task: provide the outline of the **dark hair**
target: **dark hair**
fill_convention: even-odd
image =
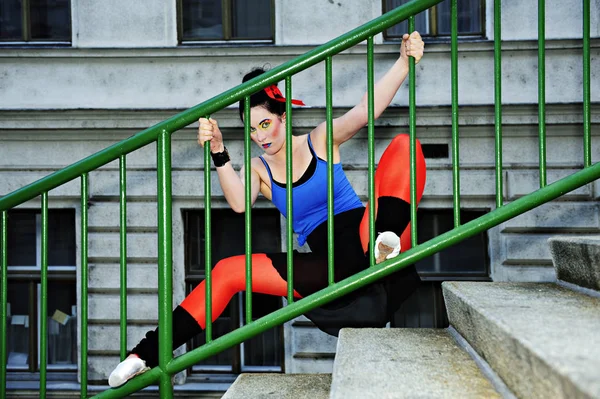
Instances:
[[[262,106],[268,111],[274,114],[281,116],[285,113],[285,103],[277,101],[269,97],[264,90],[255,93],[250,96],[250,107]],[[242,82],[244,83],[266,72],[263,68],[255,68],[244,76]],[[245,102],[245,98],[239,101],[239,117],[243,120]]]

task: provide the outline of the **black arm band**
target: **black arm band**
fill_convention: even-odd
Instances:
[[[212,153],[211,151],[211,156],[214,163],[215,167],[220,167],[224,165],[228,162],[230,161],[229,153],[228,152],[225,146],[223,151],[218,153]]]

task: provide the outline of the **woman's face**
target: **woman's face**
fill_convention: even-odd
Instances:
[[[262,106],[252,107],[250,112],[251,120],[251,139],[258,145],[268,154],[275,154],[282,148],[285,142],[285,114],[282,116],[277,115],[270,112]]]

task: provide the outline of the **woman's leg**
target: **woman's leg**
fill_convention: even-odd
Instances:
[[[392,231],[401,237],[402,252],[411,248],[410,229],[410,170],[409,135],[401,134],[395,137],[383,153],[376,170],[375,177],[376,233],[387,231]],[[426,176],[426,166],[420,143],[416,142],[416,183],[417,206],[423,194]],[[368,250],[369,235],[368,206],[360,224],[360,235],[364,253]],[[378,217],[380,213],[385,217]]]
[[[245,256],[241,255],[224,259],[217,263],[212,273],[212,320],[215,321],[224,310],[235,293],[245,291],[246,285]],[[252,259],[252,292],[281,296],[287,296],[287,282],[282,278],[273,265],[272,260],[264,254],[253,254]],[[203,280],[185,299],[181,305],[196,321],[203,330],[206,324],[205,316],[205,283]],[[301,296],[295,292],[296,298]]]
[[[222,313],[235,293],[246,289],[245,255],[226,258],[218,262],[212,272],[212,320],[215,321]],[[205,312],[205,282],[203,281],[197,286],[173,312],[173,349],[177,348],[202,331],[206,327]],[[139,358],[144,361],[146,367],[154,367],[158,365],[158,328],[148,332],[145,337],[129,352],[139,359],[126,360],[117,367],[109,379],[109,385],[118,386],[143,371]],[[252,254],[252,292],[281,296],[287,296],[287,283],[280,275],[274,267],[271,259],[264,254]],[[127,361],[133,363],[133,367],[128,367]],[[295,297],[301,297],[295,290]]]

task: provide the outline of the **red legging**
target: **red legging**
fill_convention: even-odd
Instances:
[[[395,137],[382,155],[375,174],[375,197],[397,197],[410,204],[409,135],[402,134]],[[235,293],[245,290],[246,281],[245,268],[245,255],[226,258],[218,262],[212,272],[212,320],[216,320],[224,310]],[[265,254],[252,254],[252,286],[253,292],[280,296],[287,296],[287,283],[276,270],[271,261]],[[198,323],[204,330],[205,326],[205,283],[203,280],[185,299],[181,305]],[[425,162],[420,145],[417,141],[416,159],[417,163],[417,204],[421,199],[425,184]],[[363,250],[367,251],[369,238],[368,229],[368,207],[360,224],[360,234]],[[401,244],[403,252],[411,248],[410,229],[410,223],[401,236]],[[295,291],[295,297],[301,298],[300,294]]]

